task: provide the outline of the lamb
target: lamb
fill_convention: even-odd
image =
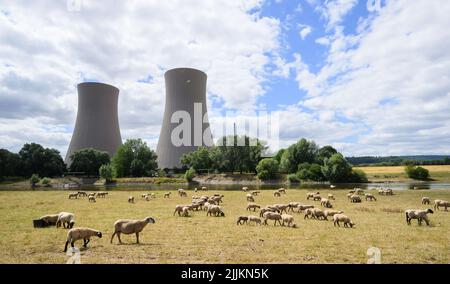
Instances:
[[[259,205],[255,204],[248,204],[247,208],[245,209],[248,211],[250,211],[252,208],[255,213],[256,209],[260,209],[261,207]]]
[[[260,218],[256,216],[251,215],[249,216],[248,217],[248,222],[250,225],[253,221],[253,223],[261,225],[262,223],[261,219]]]
[[[178,193],[180,197],[186,197],[187,195],[187,194],[184,189],[178,189]]]
[[[164,196],[164,198],[170,198],[171,194],[171,192],[167,193],[165,193]]]
[[[243,186],[242,191],[247,192],[249,190],[248,187],[244,187]]]
[[[430,204],[430,198],[428,197],[422,197],[421,203],[424,204]]]
[[[89,196],[88,199],[89,202],[91,202],[95,203],[96,201],[96,200],[95,196]]]
[[[224,212],[223,212],[221,207],[217,205],[210,205],[207,210],[207,216],[213,216],[213,215],[217,217],[219,216],[223,217],[225,216]]]
[[[49,214],[41,217],[39,219],[45,222],[48,226],[56,224],[59,216],[59,214]]]
[[[135,202],[135,198],[132,196],[131,195],[128,199],[128,203],[134,203]]]
[[[183,209],[186,207],[190,207],[190,205],[176,205],[173,215],[174,217],[176,212],[177,213],[178,213],[179,216],[181,216],[183,212]]]
[[[332,204],[331,203],[328,199],[324,198],[322,198],[321,201],[321,206],[328,208],[332,208]]]
[[[78,197],[78,193],[71,193],[70,195],[69,193],[68,199],[74,199],[72,198],[77,199]]]
[[[282,219],[281,215],[279,213],[271,212],[265,212],[263,215],[264,221],[264,225],[268,225],[267,221],[270,220],[274,220],[274,226],[276,226],[277,222],[281,225],[280,226],[282,225],[281,221]]]
[[[327,197],[329,200],[335,200],[335,198],[333,194],[328,194]]]
[[[63,212],[62,212],[58,214],[58,217],[56,223],[56,228],[58,228],[62,225],[65,229],[66,227],[67,224],[67,228],[71,229],[74,225],[75,223],[75,219],[74,221],[75,216],[73,213]]]
[[[421,225],[423,220],[425,221],[428,226],[429,224],[428,214],[433,214],[434,212],[430,209],[424,210],[418,209],[420,210],[416,210],[410,209],[405,211],[407,225],[411,225],[411,220],[414,219],[418,219],[418,224]]]
[[[64,251],[65,253],[67,250],[68,244],[70,243],[72,248],[74,248],[74,245],[75,241],[82,239],[83,239],[84,244],[82,246],[86,248],[89,242],[91,237],[96,236],[99,238],[102,238],[102,234],[100,231],[88,228],[84,228],[80,227],[81,228],[74,228],[69,230],[67,235],[67,239],[65,244]]]
[[[377,200],[374,195],[369,193],[365,193],[365,200],[368,201],[368,200],[373,201],[377,201]]]
[[[350,202],[353,203],[361,203],[361,198],[357,195],[353,194],[355,195],[350,196]]]
[[[239,216],[237,220],[237,225],[241,225],[245,223],[247,223],[248,219],[248,217],[246,216]]]
[[[294,222],[294,217],[291,215],[286,214],[282,214],[281,216],[282,220],[282,226],[284,226],[286,222],[289,228],[291,225],[295,228],[296,226]]]
[[[441,200],[435,200],[434,202],[434,206],[435,210],[439,210],[439,207],[444,207],[444,210],[447,211],[448,211],[447,208],[450,207],[450,203],[449,201]]]
[[[315,193],[307,193],[307,200],[311,199],[309,198],[314,198],[315,195],[319,195],[321,193],[317,192]]]
[[[281,197],[281,193],[277,191],[276,191],[273,193],[274,197]]]
[[[325,216],[327,217],[331,216],[329,217],[332,217],[337,214],[341,214],[345,212],[341,211],[335,210],[325,210],[324,213]]]
[[[339,221],[344,223],[344,227],[348,227],[349,225],[352,229],[355,224],[349,217],[343,214],[335,214],[333,217],[333,222],[335,227],[337,223],[337,225],[340,227]]]
[[[304,219],[314,218],[312,217],[314,217],[313,212],[313,208],[307,208],[305,211]]]
[[[151,217],[148,217],[142,220],[118,220],[114,223],[114,227],[115,229],[113,234],[112,235],[110,243],[112,243],[114,236],[117,235],[120,245],[122,242],[120,236],[122,233],[125,234],[131,234],[135,233],[137,242],[139,245],[139,233],[145,228],[147,224],[151,223],[155,224],[155,219]]]
[[[247,194],[246,197],[247,201],[250,202],[255,202],[253,195],[249,194]]]
[[[219,204],[220,203],[222,202],[223,203],[222,197],[223,199],[224,195],[220,195],[218,196],[213,196],[208,200],[211,200]]]
[[[144,199],[148,198],[148,194],[143,194],[142,193],[141,198]]]

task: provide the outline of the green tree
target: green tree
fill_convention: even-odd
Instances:
[[[345,159],[342,154],[336,153],[329,158],[325,158],[324,163],[322,167],[322,172],[324,176],[328,181],[333,182],[345,182],[349,181],[352,175],[352,168],[349,164]]]
[[[277,161],[275,159],[271,158],[268,158],[261,160],[256,167],[257,173],[258,178],[262,180],[267,180],[276,179],[278,175],[279,169],[279,165]]]
[[[408,177],[414,179],[421,180],[425,180],[429,178],[429,171],[426,169],[422,167],[418,166],[409,165],[405,167],[405,171]]]
[[[41,180],[42,185],[46,187],[50,187],[51,181],[49,178],[45,177]]]
[[[275,161],[276,159],[279,164],[281,161],[282,156],[286,150],[287,149],[280,149],[274,157]]]
[[[101,166],[99,170],[99,174],[102,179],[106,179],[104,180],[108,183],[112,181],[113,179],[113,172],[114,174],[113,167],[110,165],[112,164],[105,164]]]
[[[21,150],[19,151],[19,155],[21,159],[23,168],[24,176],[30,176],[34,173],[38,174],[41,176],[49,176],[47,177],[61,176],[64,172],[66,168],[63,160],[58,150],[54,149],[45,148],[40,145],[35,143],[25,144]]]
[[[33,188],[37,185],[35,184],[38,184],[40,180],[39,175],[35,174],[33,174],[30,179],[30,183]]]
[[[196,172],[194,168],[192,167],[188,169],[185,173],[185,178],[188,182],[192,182],[193,178],[196,176]]]
[[[301,163],[313,163],[315,160],[318,152],[318,148],[314,141],[309,141],[305,139],[301,139],[301,140],[287,148],[285,152],[282,154],[280,164],[281,171],[288,173],[293,173],[297,172],[298,166]]]
[[[112,164],[118,177],[133,177],[152,176],[158,171],[157,157],[156,153],[148,147],[146,142],[145,142],[140,139],[129,139],[121,146],[119,148],[117,152],[114,156],[112,160]]]
[[[110,158],[108,153],[106,152],[99,151],[95,149],[91,148],[82,149],[72,154],[71,158],[72,162],[70,168],[71,172],[81,172],[87,175],[92,176],[96,176],[99,174],[99,170],[101,166],[110,163]]]
[[[322,166],[325,159],[326,158],[330,158],[330,157],[338,152],[336,149],[331,146],[324,146],[318,150],[316,157],[316,163]]]
[[[183,167],[190,168],[192,167],[197,170],[204,169],[212,169],[214,164],[211,158],[210,149],[206,147],[199,147],[196,151],[186,154],[181,158],[181,162],[183,166]]]
[[[22,165],[22,163],[19,155],[15,153],[12,153],[5,149],[0,149],[0,179],[6,177],[13,177],[24,176],[24,174],[22,170],[21,171]]]

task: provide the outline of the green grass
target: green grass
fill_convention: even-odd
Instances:
[[[342,210],[357,224],[354,229],[337,228],[329,221],[304,220],[302,214],[294,213],[298,228],[274,227],[272,223],[268,226],[236,226],[236,216],[254,214],[246,211],[245,193],[238,191],[209,191],[208,195],[220,193],[225,195],[223,207],[227,217],[207,217],[205,211],[193,212],[192,217],[187,218],[172,216],[174,205],[189,203],[194,192],[189,191],[189,198],[180,198],[173,192],[171,199],[163,199],[161,191],[156,191],[157,199],[147,202],[140,199],[141,192],[126,192],[112,191],[106,199],[98,199],[96,203],[90,205],[86,199],[67,200],[68,192],[55,191],[43,192],[26,192],[0,191],[0,215],[2,219],[0,226],[0,263],[65,263],[68,257],[62,252],[67,230],[52,228],[36,229],[32,227],[32,220],[46,214],[66,211],[76,213],[77,226],[85,226],[101,230],[105,236],[101,239],[93,238],[88,249],[82,250],[81,263],[367,263],[367,248],[374,246],[381,249],[383,263],[450,263],[450,212],[439,211],[431,215],[432,226],[418,226],[415,220],[411,226],[406,225],[403,210],[410,208],[426,208],[432,206],[421,206],[420,201],[422,196],[450,200],[450,190],[397,191],[395,196],[377,196],[378,202],[349,203],[346,198],[347,190],[335,191],[335,208]],[[140,219],[150,215],[156,219],[156,224],[149,224],[141,234],[141,245],[135,244],[135,235],[122,236],[123,245],[118,245],[116,238],[113,245],[109,243],[114,221],[121,218]],[[261,205],[298,201],[319,206],[318,202],[305,200],[306,190],[290,190],[280,198],[273,197],[272,192],[263,190],[261,196],[256,197],[256,202]],[[136,203],[130,205],[127,201],[129,195],[136,196]],[[332,191],[324,190],[322,196]]]
[[[375,182],[391,181],[398,182],[411,182],[418,181],[409,178],[406,174],[404,166],[368,166],[364,167],[354,167],[355,169],[359,169],[365,172],[370,182]],[[450,165],[429,165],[425,166],[421,166],[429,170],[431,180],[434,181],[446,182],[450,181]]]

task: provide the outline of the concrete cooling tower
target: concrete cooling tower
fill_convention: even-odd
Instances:
[[[119,89],[110,85],[99,83],[82,83],[77,86],[78,92],[78,109],[75,127],[71,142],[65,160],[66,164],[70,167],[71,161],[70,156],[77,151],[87,148],[93,148],[100,151],[108,152],[111,157],[115,154],[117,149],[122,143],[118,118],[118,103]]]
[[[158,164],[161,169],[169,169],[180,168],[181,164],[180,160],[182,155],[196,150],[200,146],[212,146],[213,142],[207,115],[206,92],[207,75],[203,72],[195,69],[185,68],[178,68],[170,70],[165,73],[166,95],[165,110],[162,127],[157,147]],[[180,132],[183,126],[188,125],[189,130]]]

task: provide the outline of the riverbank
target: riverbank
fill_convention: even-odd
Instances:
[[[389,182],[422,182],[420,181],[414,180],[407,177],[404,166],[369,166],[365,167],[354,167],[354,169],[358,169],[364,171],[366,174],[368,179],[370,183]],[[450,165],[431,165],[427,166],[421,166],[428,170],[430,174],[430,181],[441,182],[450,182]]]

